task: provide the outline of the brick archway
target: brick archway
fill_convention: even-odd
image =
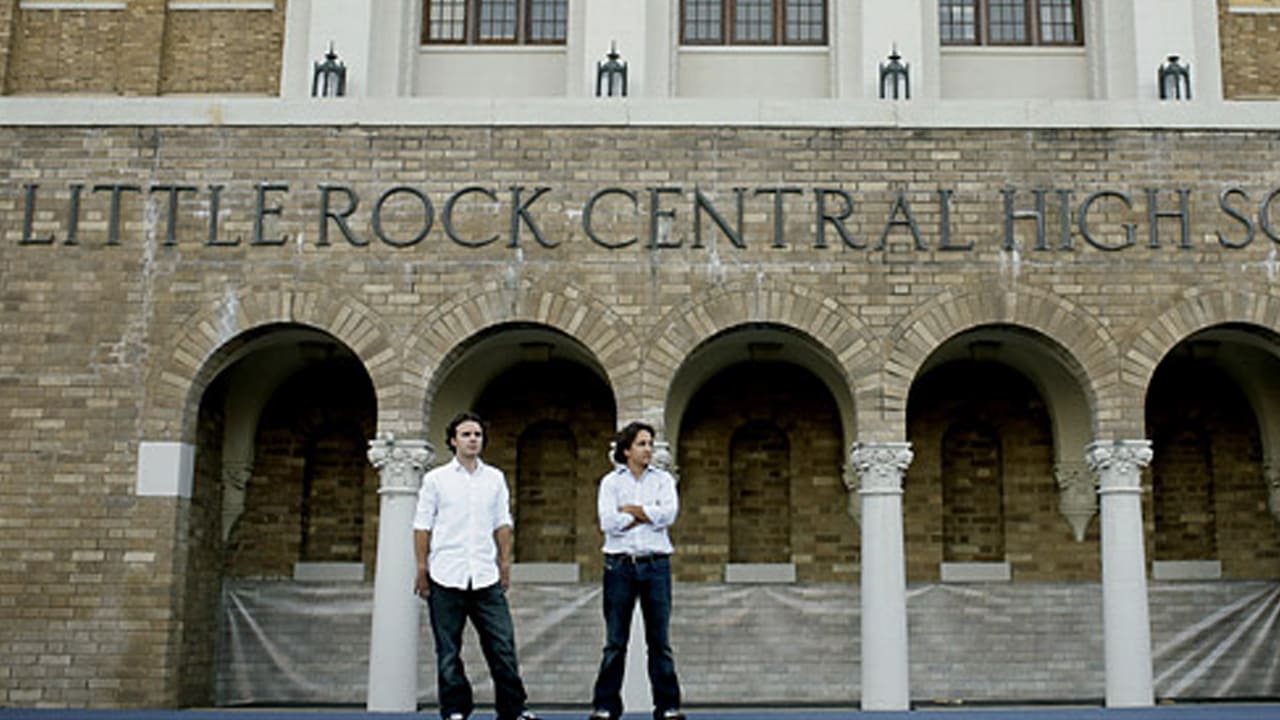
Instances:
[[[632,376],[638,364],[639,348],[629,322],[590,292],[569,283],[548,287],[525,283],[516,292],[492,282],[474,292],[457,296],[447,303],[433,308],[414,326],[405,346],[404,391],[401,396],[399,407],[405,423],[411,423],[419,433],[424,430],[439,373],[449,365],[449,360],[465,350],[470,340],[487,329],[507,323],[532,323],[558,331],[580,343],[600,365],[619,407],[639,396],[639,388]]]
[[[1118,373],[1117,345],[1108,329],[1086,310],[1044,290],[1020,286],[1015,293],[996,290],[964,294],[946,292],[931,298],[905,317],[889,336],[883,368],[859,377],[858,396],[873,395],[881,400],[878,407],[859,407],[869,414],[867,424],[885,435],[874,439],[893,441],[905,437],[907,401],[912,384],[929,356],[949,339],[965,331],[988,325],[1008,325],[1032,330],[1049,341],[1047,349],[1061,356],[1062,366],[1078,383],[1091,410],[1094,434],[1100,432],[1105,420],[1104,410],[1118,401],[1112,390]]]
[[[1246,287],[1242,289],[1230,289],[1203,291],[1197,289],[1184,293],[1178,300],[1151,316],[1140,319],[1136,324],[1130,341],[1123,350],[1120,370],[1121,386],[1126,402],[1122,405],[1124,429],[1134,437],[1143,437],[1145,430],[1145,399],[1151,380],[1162,360],[1179,344],[1198,332],[1218,325],[1233,324],[1252,326],[1273,334],[1280,332],[1280,298],[1263,289]]]
[[[379,415],[378,428],[383,428],[398,379],[396,346],[390,333],[366,305],[326,287],[304,286],[286,290],[246,288],[225,297],[221,302],[184,319],[172,341],[156,343],[167,353],[147,380],[150,393],[143,425],[145,438],[193,440],[200,400],[208,384],[247,343],[247,336],[253,330],[276,324],[291,323],[325,331],[347,346],[361,360],[374,385]]]
[[[764,323],[800,331],[833,358],[843,375],[845,387],[832,390],[852,395],[854,388],[850,380],[878,361],[879,348],[870,331],[854,313],[829,296],[809,287],[761,278],[753,281],[742,281],[718,286],[703,295],[673,309],[658,321],[644,345],[645,353],[641,367],[645,406],[664,407],[670,390],[684,361],[704,342],[732,328],[751,323]],[[853,417],[845,419],[852,425]]]

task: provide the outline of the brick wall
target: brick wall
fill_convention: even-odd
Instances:
[[[0,127],[0,533],[0,657],[0,701],[15,705],[167,706],[207,697],[207,619],[220,558],[223,576],[284,576],[301,554],[302,435],[317,417],[344,415],[361,427],[350,448],[384,430],[441,440],[424,422],[427,389],[447,360],[514,327],[538,326],[574,339],[599,366],[489,378],[464,388],[494,423],[492,460],[519,486],[521,436],[545,421],[570,429],[574,449],[574,554],[588,579],[599,576],[593,491],[618,419],[661,420],[685,364],[705,342],[761,325],[790,330],[788,348],[809,348],[835,368],[820,379],[802,362],[714,366],[697,387],[677,387],[692,399],[675,440],[685,510],[675,532],[680,583],[717,582],[731,556],[733,437],[742,427],[776,427],[788,440],[790,554],[804,583],[853,585],[858,573],[858,527],[848,515],[842,476],[850,439],[910,439],[916,451],[904,494],[909,578],[932,581],[944,556],[943,436],[958,398],[973,398],[1000,438],[1005,551],[1016,583],[1095,583],[1099,576],[1096,521],[1080,544],[1058,513],[1052,471],[1055,426],[1044,419],[1055,384],[1079,383],[1090,409],[1071,426],[1087,438],[1146,438],[1150,379],[1168,352],[1194,334],[1230,323],[1226,347],[1273,351],[1280,310],[1269,241],[1255,215],[1279,180],[1274,165],[1280,142],[1271,131],[463,127]],[[366,393],[339,401],[348,376],[300,388],[268,410],[258,434],[261,455],[239,534],[224,553],[213,552],[219,468],[208,463],[221,420],[197,417],[200,403],[237,390],[208,384],[231,360],[304,327],[329,334],[358,357]],[[1239,402],[1182,392],[1208,375],[1197,369],[1168,395],[1165,414],[1216,413],[1213,430],[1215,541],[1228,578],[1280,578],[1280,527],[1266,511],[1257,443]],[[929,356],[954,350],[948,339],[978,327],[1038,332],[1068,381],[968,376],[906,402]],[[857,201],[846,228],[865,247],[815,246],[814,194],[782,195],[782,247],[774,247],[774,196],[745,194],[743,248],[734,247],[704,215],[701,247],[694,247],[694,185],[733,219],[733,188],[783,185],[845,188]],[[1114,246],[1134,222],[1135,245],[1115,252],[1092,247],[1072,225],[1069,248],[1036,249],[1033,222],[1015,222],[1016,249],[1005,251],[1002,188],[1028,209],[1036,187],[1070,189],[1073,216],[1088,193],[1113,188],[1134,200],[1100,199],[1090,217],[1090,232]],[[181,440],[197,447],[197,486],[190,501],[134,493],[140,440]],[[380,195],[401,184],[419,189],[433,200],[437,221],[421,243],[400,249],[376,237],[370,213]],[[92,185],[175,183],[198,186],[180,197],[175,246],[166,246],[167,193],[121,193],[118,245],[109,245],[111,194]],[[329,245],[319,245],[319,179],[350,185],[360,202],[348,221],[356,245],[329,221]],[[1164,220],[1151,248],[1144,188],[1157,188],[1162,209],[1171,209],[1177,186],[1192,189],[1191,248],[1178,248],[1177,221]],[[527,224],[511,248],[511,186],[553,188],[530,211],[554,248],[539,246]],[[438,218],[450,193],[472,186],[491,188],[498,201],[468,195],[455,228],[463,238],[502,237],[475,249],[447,240]],[[1241,250],[1222,247],[1215,233],[1241,241],[1246,229],[1217,208],[1220,191],[1235,184],[1246,189],[1255,238]],[[389,199],[382,230],[391,239],[414,238],[423,219],[408,192]],[[603,200],[593,221],[601,238],[637,243],[609,250],[586,238],[581,209],[593,192],[608,186],[635,191],[636,208],[622,195]],[[657,239],[681,247],[647,250],[649,187],[682,187],[659,202],[676,213]],[[375,471],[363,467],[362,557],[371,569],[377,500]],[[561,480],[569,443],[535,433],[524,438],[548,450],[540,471]],[[938,188],[955,188],[950,238],[963,252],[940,247]],[[256,182],[289,184],[268,194],[262,233],[268,244],[254,246]],[[53,244],[24,244],[25,184],[39,183],[30,233]],[[75,246],[67,246],[71,184],[84,184]],[[210,184],[221,185],[217,246],[208,247]],[[742,449],[738,467],[765,467],[752,454],[781,458],[780,443]],[[900,190],[920,234],[920,250],[897,199]],[[1159,534],[1147,492],[1148,537]],[[1046,225],[1059,228],[1060,210],[1051,202]],[[534,511],[538,493],[512,492]],[[1280,376],[1261,363],[1254,379]]]
[[[15,0],[0,8],[0,43],[5,94],[70,93],[137,95],[188,93],[278,94],[286,0],[279,0],[274,11],[218,10],[171,10],[166,0],[131,0],[125,9],[19,9]]]
[[[522,562],[578,562],[584,577],[598,577],[603,568],[599,552],[601,541],[596,509],[598,480],[613,466],[606,456],[616,429],[614,406],[609,390],[591,371],[563,360],[523,363],[491,382],[476,402],[476,411],[490,423],[490,435],[483,456],[486,461],[504,470],[511,490],[516,531],[516,560]],[[449,458],[447,446],[441,445],[440,459]]]
[[[276,391],[263,411],[258,431],[253,471],[246,488],[245,510],[228,537],[227,575],[292,578],[296,562],[364,562],[368,571],[373,569],[377,487],[376,472],[363,455],[374,432],[371,387],[349,360],[325,363],[299,372]]]
[[[788,363],[742,364],[728,369],[707,384],[693,400],[678,443],[682,515],[671,535],[680,552],[674,568],[678,580],[721,581],[727,562],[794,562],[799,579],[818,581],[851,578],[855,556],[856,526],[846,513],[839,418],[830,394],[812,374]],[[734,441],[744,442],[762,427],[768,427],[770,459],[752,462],[746,447],[735,447]],[[764,501],[776,505],[757,529],[742,528],[734,535],[734,523],[746,517],[748,526]],[[743,496],[753,483],[760,485],[773,483],[772,493],[755,498]],[[776,476],[747,481],[733,472],[747,473],[749,463],[753,473],[772,469]],[[742,548],[731,545],[734,538],[748,543]],[[779,466],[785,453],[787,466]]]
[[[1209,360],[1189,358],[1190,352],[1171,358],[1154,378],[1147,409],[1155,454],[1151,467],[1154,526],[1154,551],[1156,560],[1221,560],[1225,577],[1243,579],[1275,577],[1280,571],[1280,550],[1275,531],[1276,522],[1267,511],[1266,486],[1262,479],[1262,447],[1254,411],[1238,386]]]
[[[1277,76],[1277,70],[1280,66],[1280,14],[1229,13],[1232,0],[1219,0],[1219,26],[1224,98],[1232,100],[1267,99],[1274,100],[1280,97],[1280,80]],[[1233,4],[1259,5],[1259,3],[1237,3]],[[1280,8],[1271,2],[1271,9]]]

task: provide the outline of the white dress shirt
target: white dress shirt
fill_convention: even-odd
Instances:
[[[413,526],[415,530],[425,530],[431,533],[428,563],[429,574],[432,580],[443,586],[460,589],[481,589],[500,581],[497,561],[497,546],[494,533],[499,527],[513,525],[509,504],[509,492],[503,472],[478,460],[475,472],[470,472],[456,459],[427,473],[420,490]]]
[[[649,465],[637,479],[626,466],[618,466],[614,471],[605,475],[600,482],[598,497],[598,511],[600,526],[604,534],[603,553],[634,555],[669,554],[674,551],[667,530],[674,522],[678,513],[678,498],[675,479],[670,473]],[[639,524],[627,529],[634,521],[633,516],[618,509],[626,505],[640,505],[651,522]]]

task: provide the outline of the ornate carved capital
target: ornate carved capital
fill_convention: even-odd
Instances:
[[[897,442],[895,443],[855,443],[850,453],[850,461],[860,481],[860,495],[902,494],[902,477],[914,456],[908,442]]]
[[[422,476],[434,458],[434,451],[430,443],[423,440],[396,440],[391,433],[387,433],[369,442],[368,458],[380,474],[379,494],[416,494],[420,486]]]
[[[1089,523],[1098,510],[1097,489],[1093,474],[1086,463],[1082,462],[1056,464],[1054,468],[1055,479],[1059,490],[1059,510],[1072,529],[1076,542],[1083,542]]]
[[[1090,467],[1099,477],[1099,493],[1104,495],[1118,493],[1141,493],[1141,470],[1149,464],[1153,456],[1150,440],[1116,440],[1089,444],[1086,451],[1086,459]]]

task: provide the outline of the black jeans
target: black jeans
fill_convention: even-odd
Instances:
[[[593,709],[607,711],[615,719],[623,713],[621,694],[631,622],[638,599],[643,617],[648,655],[648,671],[652,692],[655,718],[660,717],[665,710],[679,709],[681,700],[680,690],[669,640],[669,623],[672,604],[670,561],[667,556],[636,559],[606,555],[603,584],[604,612],[606,624],[606,643],[593,694]]]
[[[466,676],[461,654],[465,620],[470,619],[479,636],[481,647],[494,683],[497,720],[512,720],[525,710],[527,697],[519,672],[514,640],[514,630],[504,592],[499,583],[480,589],[461,590],[442,586],[432,581],[428,604],[436,651],[440,714],[446,718],[454,712],[468,717],[474,709],[472,688]]]

